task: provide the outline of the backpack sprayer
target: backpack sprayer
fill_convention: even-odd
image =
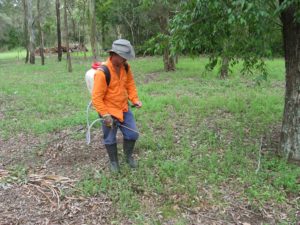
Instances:
[[[95,73],[100,66],[101,66],[101,62],[96,62],[98,63],[93,63],[92,68],[87,71],[85,75],[85,79],[88,90],[91,96],[94,83],[94,79]],[[90,142],[90,130],[95,123],[104,119],[100,118],[99,118],[95,120],[90,124],[89,117],[89,111],[92,106],[92,101],[90,101],[87,106],[86,111],[87,133],[86,131],[86,142],[89,146]]]
[[[85,75],[85,79],[88,90],[91,96],[92,94],[92,93],[94,82],[94,77],[97,70],[100,70],[104,72],[106,78],[106,82],[108,86],[110,82],[110,72],[108,68],[100,62],[97,62],[92,64],[92,68],[87,71]],[[92,109],[92,101],[90,101],[87,106],[86,111],[87,130],[86,135],[86,142],[89,146],[90,142],[90,131],[94,124],[99,121],[103,121],[103,118],[98,118],[95,120],[90,124],[89,117],[89,112],[91,107]],[[123,125],[115,120],[113,120],[113,126],[118,126],[123,127],[139,134],[139,132],[135,130]],[[133,105],[130,107],[134,107],[137,105]]]

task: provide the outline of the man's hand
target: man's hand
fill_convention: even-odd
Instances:
[[[106,114],[102,116],[103,118],[104,125],[108,127],[112,127],[113,125],[113,119],[111,115],[110,114]]]
[[[142,107],[142,103],[143,102],[139,101],[135,103],[134,102],[134,106],[137,108],[141,108]]]

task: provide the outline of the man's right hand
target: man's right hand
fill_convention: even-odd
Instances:
[[[104,125],[108,127],[112,127],[113,125],[113,119],[111,115],[109,114],[105,114],[107,115],[103,115],[103,117]]]

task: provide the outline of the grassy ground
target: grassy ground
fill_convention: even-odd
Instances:
[[[284,98],[284,63],[282,59],[275,59],[267,62],[269,73],[268,80],[258,85],[255,81],[256,74],[250,76],[240,75],[240,64],[233,68],[228,80],[218,80],[217,71],[208,72],[204,70],[208,58],[180,58],[176,72],[169,73],[163,72],[162,58],[157,57],[137,58],[131,62],[143,107],[139,110],[133,109],[141,135],[136,149],[139,160],[139,170],[132,171],[124,167],[120,175],[112,176],[107,170],[95,169],[93,165],[86,165],[86,170],[77,177],[76,188],[71,192],[75,195],[87,197],[104,195],[111,200],[117,212],[109,222],[118,224],[125,220],[135,224],[198,224],[205,218],[220,224],[236,224],[244,222],[255,224],[295,224],[299,218],[299,180],[300,168],[279,158],[275,155],[278,145]],[[90,60],[83,60],[83,56],[73,55],[73,73],[66,72],[66,61],[58,63],[54,57],[47,58],[45,67],[40,65],[38,59],[36,65],[26,65],[13,54],[0,54],[0,133],[3,143],[22,133],[28,133],[39,139],[49,138],[49,134],[85,125],[85,110],[89,97],[83,75],[90,65]],[[23,171],[27,164],[14,163],[8,166],[13,171]],[[85,138],[84,132],[71,136],[74,141]],[[96,112],[91,117],[97,118]],[[232,216],[236,211],[239,216]],[[93,133],[98,132],[96,128]]]

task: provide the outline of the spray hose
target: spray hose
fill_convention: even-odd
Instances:
[[[90,107],[91,109],[92,103],[91,101],[90,101],[87,107],[86,112],[87,129],[86,136],[86,142],[88,146],[90,143],[90,131],[94,124],[99,121],[103,121],[103,118],[99,118],[95,120],[90,124],[89,117],[88,118]],[[139,132],[133,129],[119,123],[116,123],[114,120],[113,125],[113,126],[117,126],[125,128],[138,134],[140,134]]]

